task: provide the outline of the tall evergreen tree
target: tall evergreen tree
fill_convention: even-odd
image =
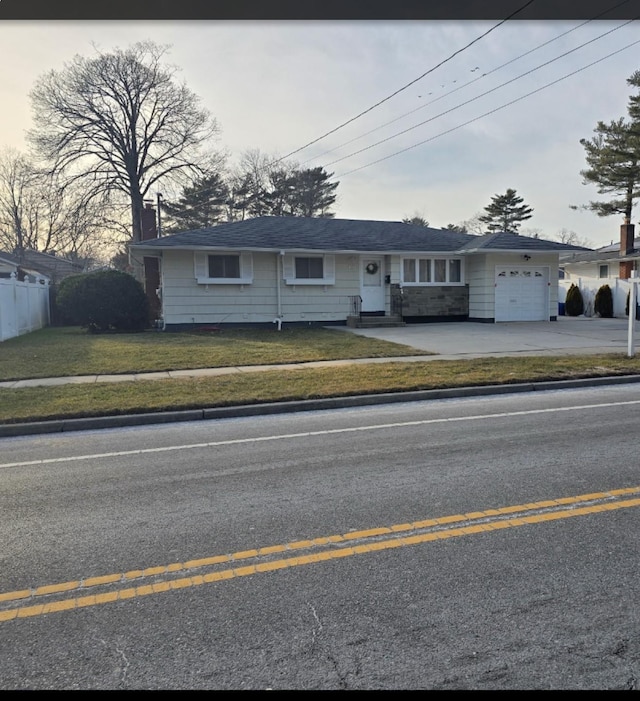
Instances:
[[[595,135],[590,139],[581,139],[580,143],[585,149],[585,156],[588,168],[580,172],[584,184],[595,184],[599,194],[607,194],[612,197],[605,201],[592,201],[583,207],[592,211],[601,217],[622,214],[626,223],[630,223],[634,204],[640,197],[640,93],[630,96],[628,106],[629,121],[622,117],[607,123],[599,121],[594,130]],[[636,88],[640,88],[640,71],[635,71],[626,83]]]
[[[179,199],[175,202],[166,201],[161,204],[161,208],[167,219],[163,229],[168,233],[210,227],[225,219],[225,206],[229,196],[228,187],[218,173],[214,173],[195,179],[190,186],[185,186]]]
[[[517,195],[516,190],[509,188],[504,195],[496,195],[492,197],[491,203],[484,208],[485,214],[479,217],[479,221],[485,224],[488,232],[502,232],[517,233],[522,222],[531,218],[533,209],[524,203],[523,198]]]
[[[291,212],[294,216],[311,217],[325,217],[330,218],[335,215],[330,210],[336,200],[335,192],[340,182],[330,182],[333,173],[328,173],[321,167],[307,169],[295,170],[292,175],[288,184],[291,188],[290,195],[290,206]]]

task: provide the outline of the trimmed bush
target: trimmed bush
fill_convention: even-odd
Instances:
[[[584,313],[584,302],[582,294],[579,288],[573,283],[572,283],[567,291],[565,302],[565,314],[569,316],[578,316]]]
[[[80,326],[93,333],[141,331],[149,326],[149,304],[142,285],[130,274],[116,270],[109,270],[70,276],[61,281],[57,293],[56,304],[59,318],[64,324]]]
[[[603,318],[613,318],[613,296],[611,288],[608,284],[604,284],[597,291],[594,302],[594,312]]]
[[[628,318],[629,315],[630,295],[630,290],[627,294],[626,298],[625,309],[625,314]],[[640,319],[640,310],[639,301],[640,300],[636,299],[636,313],[635,317],[637,321],[638,320]]]

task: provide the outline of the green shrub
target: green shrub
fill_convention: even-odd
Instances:
[[[579,288],[573,283],[572,283],[567,291],[565,302],[565,314],[569,316],[578,316],[584,313],[584,302],[582,294]]]
[[[613,296],[611,288],[608,284],[604,284],[597,291],[594,302],[594,309],[595,313],[604,318],[613,318]]]
[[[626,298],[625,309],[625,314],[628,318],[629,315],[630,295],[630,290],[627,294]],[[636,320],[640,319],[640,312],[639,301],[640,300],[636,299],[636,317],[635,315]],[[638,289],[636,292],[638,293]]]
[[[109,270],[71,276],[62,280],[57,291],[56,302],[58,318],[66,324],[80,326],[93,333],[102,333],[110,331],[138,331],[149,327],[149,304],[142,285],[130,274],[116,270]]]

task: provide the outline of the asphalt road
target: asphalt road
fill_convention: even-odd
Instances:
[[[638,561],[640,486],[637,468],[637,384],[477,397],[50,435],[3,438],[0,462],[0,537],[3,544],[0,589],[0,689],[328,689],[640,689],[640,627]]]

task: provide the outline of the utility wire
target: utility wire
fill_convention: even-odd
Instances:
[[[526,76],[600,39],[620,29],[639,18],[635,18],[624,23],[554,58],[539,65],[534,68],[519,75],[501,84],[451,108],[429,118],[421,122],[352,153],[325,164],[325,167],[329,167],[335,164],[352,157],[407,133],[438,118],[454,111]]]
[[[460,49],[456,51],[448,57],[430,69],[407,84],[365,110],[317,138],[311,141],[297,149],[274,161],[272,165],[284,160],[301,151],[323,139],[356,120],[397,95],[440,67],[493,31],[522,11],[535,0],[529,0],[523,6]]]
[[[450,133],[503,109],[566,79],[623,51],[639,43],[640,39],[599,59],[538,88],[496,108],[427,139],[410,146],[369,163],[338,175],[336,177],[341,178],[379,163],[406,152],[412,149],[430,142],[440,137]]]
[[[530,50],[506,62],[486,73],[473,80],[454,89],[430,102],[425,105],[423,105],[418,108],[398,117],[393,120],[382,125],[360,136],[350,140],[330,151],[328,151],[321,155],[326,155],[326,153],[330,153],[352,142],[364,137],[373,132],[403,118],[403,117],[413,113],[420,110],[427,106],[428,106],[453,93],[481,79],[481,78],[491,74],[523,57],[528,55],[552,42],[557,40],[583,26],[594,20],[601,18],[605,15],[623,5],[627,4],[630,0],[621,0],[623,1],[611,7],[590,19],[565,32]],[[466,46],[459,50],[454,54],[448,58],[443,61],[432,69],[413,81],[391,95],[384,100],[378,103],[359,115],[341,125],[330,132],[310,143],[315,143],[323,138],[336,131],[343,126],[353,121],[364,114],[370,111],[383,102],[389,99],[403,90],[416,82],[426,75],[434,70],[439,66],[442,65],[448,61],[454,56],[470,46],[476,42],[491,31],[492,31],[512,17],[516,14],[524,9],[529,3],[528,3],[522,7],[511,15],[503,20],[492,28],[480,36],[475,39]],[[287,155],[277,159],[270,162],[269,165],[273,165],[278,163],[284,160],[295,153],[305,148],[312,144],[307,144],[307,145],[296,150]],[[188,214],[197,210],[190,208],[184,212]],[[361,169],[359,168],[348,172],[343,175],[347,175]],[[312,160],[316,160],[316,158],[312,158],[305,162],[300,165],[304,165]],[[203,188],[203,189],[192,194],[199,194],[200,192],[204,192],[207,188]],[[365,169],[368,165],[372,165],[376,163],[380,161],[376,161],[372,163],[361,167]],[[476,118],[478,119],[491,113],[491,111],[480,117]],[[390,154],[392,155],[380,160],[387,160],[385,159],[397,154]],[[368,149],[363,149],[355,153],[359,153]],[[454,128],[455,129],[462,127],[460,126],[465,126],[465,124],[459,126]],[[474,100],[470,100],[462,104],[466,104]],[[443,135],[450,132],[444,132],[440,135]],[[443,113],[436,116],[440,116],[447,113]],[[371,148],[378,144],[375,144],[368,148]],[[410,150],[408,149],[415,147],[413,146],[404,150]],[[608,57],[606,55],[602,60]],[[396,153],[401,153],[404,151],[400,151]],[[422,145],[420,144],[416,144],[415,146]],[[497,109],[503,109],[501,107]],[[430,119],[425,121],[431,121]],[[420,143],[426,143],[425,141]],[[584,68],[589,67],[588,65]],[[589,65],[594,65],[593,63]],[[415,126],[420,126],[419,124]],[[382,141],[378,143],[383,143]],[[343,158],[339,160],[344,160]],[[334,161],[335,163],[339,161]],[[502,85],[506,85],[506,83]],[[481,95],[477,97],[481,97]],[[409,131],[409,129],[405,131]],[[320,156],[316,157],[319,158]],[[611,30],[614,31],[616,30]],[[624,47],[627,48],[629,47]],[[584,69],[579,69],[582,70]],[[575,71],[578,72],[580,71]],[[522,74],[525,75],[527,74]],[[568,74],[571,75],[573,74]],[[569,76],[564,76],[567,77]],[[550,85],[553,83],[549,84]],[[492,91],[487,91],[490,92]],[[483,93],[486,94],[488,93]],[[532,94],[534,93],[529,93]],[[458,105],[461,106],[463,105]],[[475,120],[470,120],[473,121]],[[427,122],[422,122],[425,123]],[[467,122],[470,123],[472,122]],[[389,137],[392,138],[394,137]],[[438,137],[433,137],[436,138]],[[356,154],[351,154],[354,155]],[[162,198],[165,199],[167,198]]]
[[[518,60],[525,57],[573,32],[589,23],[602,17],[622,5],[627,4],[630,0],[623,0],[623,1],[590,19],[585,21],[524,53],[519,55],[479,76],[429,101],[422,105],[399,116],[372,129],[343,143],[336,147],[328,150],[303,162],[302,166],[306,165],[312,161],[317,160],[373,133],[431,105],[480,80],[485,77],[490,75]]]

